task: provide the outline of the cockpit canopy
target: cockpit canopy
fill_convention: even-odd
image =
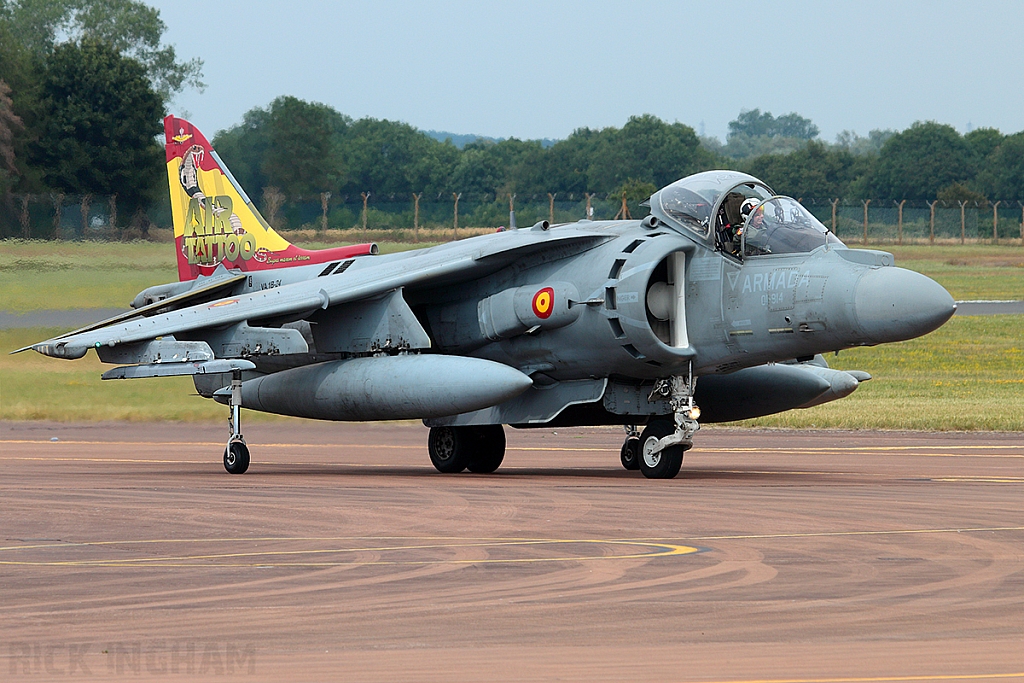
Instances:
[[[842,243],[795,200],[776,196],[768,186],[753,176],[733,171],[709,171],[688,176],[656,192],[650,199],[651,213],[669,226],[685,229],[709,241],[713,239],[716,248],[737,258],[759,255],[808,252],[825,244]],[[757,204],[748,214],[740,211],[745,202]]]
[[[771,254],[806,253],[826,244],[842,245],[841,241],[833,234],[796,200],[786,197],[773,197],[755,207],[746,219],[742,228],[742,252],[744,256],[753,256]]]

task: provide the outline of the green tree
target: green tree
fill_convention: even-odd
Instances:
[[[762,113],[758,108],[747,111],[741,111],[737,118],[728,124],[730,138],[734,136],[782,138],[792,138],[804,140],[810,140],[818,136],[820,129],[809,120],[795,113],[790,113],[776,118],[769,112]]]
[[[970,148],[972,163],[976,173],[970,185],[971,189],[985,196],[993,197],[997,194],[995,190],[996,178],[1002,173],[1001,163],[996,161],[995,155],[1005,137],[997,130],[992,128],[979,128],[964,135],[964,140]]]
[[[997,148],[992,152],[989,167],[991,175],[990,184],[990,195],[993,199],[1008,200],[1024,200],[1024,131],[1004,137]]]
[[[831,198],[842,197],[848,193],[850,184],[859,168],[856,158],[847,150],[828,146],[819,141],[810,141],[802,149],[786,155],[763,155],[751,160],[746,171],[767,183],[777,192],[795,197],[818,198]]]
[[[228,129],[217,132],[211,143],[244,190],[252,197],[262,197],[263,188],[269,185],[263,171],[263,159],[269,147],[269,108],[255,107],[244,113],[242,122]]]
[[[625,182],[610,193],[613,198],[620,198],[624,192],[628,203],[633,203],[645,200],[655,193],[659,188],[652,183],[646,182],[631,178]]]
[[[974,168],[971,148],[961,135],[951,126],[932,122],[917,122],[907,129],[892,136],[881,149],[870,184],[875,197],[889,199],[929,200],[935,198],[940,189],[959,182],[967,182],[973,178]]]
[[[592,189],[609,192],[631,178],[662,187],[680,178],[708,167],[712,156],[702,147],[693,129],[681,123],[668,124],[651,115],[632,116],[621,129],[605,129],[597,135],[589,154],[588,183]]]
[[[353,122],[346,135],[344,156],[349,170],[345,192],[357,194],[366,190],[378,196],[400,195],[403,199],[413,192],[441,192],[447,188],[428,185],[438,181],[444,174],[424,164],[424,160],[443,162],[454,157],[449,153],[432,153],[439,146],[453,146],[449,143],[439,142],[405,123],[365,118]]]
[[[23,129],[23,124],[20,118],[14,113],[10,96],[10,87],[0,78],[0,196],[8,195],[20,173],[15,162],[15,151],[14,142],[16,133]]]
[[[202,60],[179,61],[173,46],[161,45],[161,40],[166,28],[157,10],[137,0],[0,0],[0,24],[5,24],[16,39],[32,54],[45,59],[61,39],[76,42],[86,39],[96,39],[108,43],[114,50],[143,64],[154,87],[164,99],[188,86],[202,88]]]
[[[266,119],[266,151],[262,159],[260,168],[268,184],[279,187],[288,197],[309,197],[327,191],[336,193],[344,181],[344,163],[342,157],[342,140],[351,121],[328,105],[306,102],[290,96],[276,98],[269,107]]]
[[[162,99],[151,86],[144,67],[135,60],[124,57],[101,40],[86,39],[78,43],[66,43],[57,47],[47,61],[41,84],[39,138],[31,147],[32,163],[42,169],[45,182],[51,187],[71,193],[117,194],[128,214],[151,201],[163,187],[163,152],[155,140],[162,130]]]

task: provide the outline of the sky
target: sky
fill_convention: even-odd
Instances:
[[[240,122],[244,113],[284,94],[325,103],[353,118],[372,117],[403,121],[421,129],[525,139],[564,138],[577,128],[621,127],[631,115],[651,114],[725,140],[729,123],[743,110],[757,108],[778,115],[795,112],[814,121],[828,142],[845,129],[866,136],[871,129],[904,129],[920,119],[948,123],[965,133],[969,128],[994,127],[1007,134],[1024,130],[1024,5],[1010,1],[866,0],[834,2],[789,0],[712,2],[592,0],[588,2],[478,0],[334,2],[291,0],[287,2],[149,0],[167,25],[166,39],[182,58],[203,58],[206,91],[185,90],[171,103],[171,112],[186,116],[209,135]]]

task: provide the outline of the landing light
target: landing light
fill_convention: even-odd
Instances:
[[[688,415],[691,419],[695,420],[700,417],[701,411],[698,406],[694,406],[688,411]]]

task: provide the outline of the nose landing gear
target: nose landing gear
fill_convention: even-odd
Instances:
[[[620,461],[623,467],[627,470],[634,471],[640,468],[639,462],[640,444],[640,432],[635,425],[626,425],[625,430],[627,436],[620,450]]]
[[[694,435],[700,428],[697,419],[701,412],[693,401],[696,379],[692,376],[692,363],[686,376],[675,375],[668,379],[658,380],[649,399],[653,400],[658,396],[667,397],[673,412],[673,420],[662,417],[652,419],[639,438],[640,456],[638,460],[639,468],[646,478],[674,478],[680,469],[684,452],[692,448]]]

